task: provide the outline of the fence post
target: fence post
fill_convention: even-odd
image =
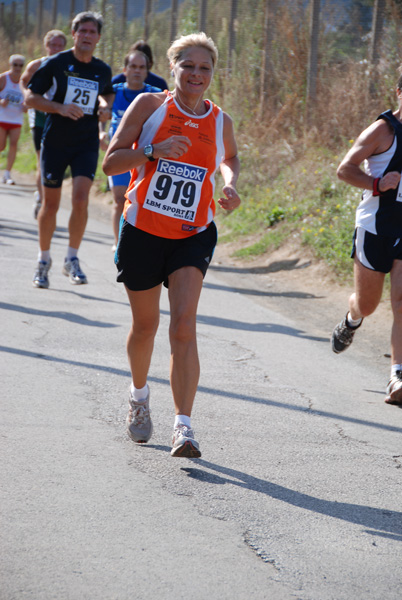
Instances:
[[[199,18],[198,27],[199,31],[202,32],[206,32],[206,26],[207,6],[207,0],[200,0]]]
[[[379,50],[380,40],[382,32],[383,26],[383,21],[385,9],[385,0],[375,0],[374,4],[373,15],[373,19],[371,36],[370,53],[370,62],[374,65],[378,62],[379,56]]]
[[[23,30],[25,38],[29,37],[28,36],[28,25],[29,5],[29,0],[24,0],[23,19]]]
[[[105,42],[106,38],[105,37],[106,35],[105,26],[103,26],[102,31],[102,35],[100,39],[100,55],[102,60],[105,60]],[[106,9],[106,0],[102,0],[101,7],[101,13],[105,23]]]
[[[260,79],[260,92],[259,115],[260,120],[264,117],[269,100],[271,100],[273,96],[273,68],[271,58],[272,45],[274,24],[273,25],[274,4],[274,0],[265,0],[264,12],[263,35],[263,40],[262,57]],[[269,91],[268,85],[270,82],[271,88]]]
[[[125,45],[127,27],[127,0],[122,0],[122,34],[121,39],[123,48]]]
[[[52,3],[52,26],[54,27],[56,23],[57,19],[57,15],[58,7],[57,0],[53,0]]]
[[[229,25],[229,34],[228,57],[228,67],[229,71],[231,70],[233,61],[233,55],[235,50],[236,40],[235,23],[237,16],[237,12],[238,0],[231,0],[230,18]]]
[[[15,0],[13,0],[12,4],[11,5],[11,20],[10,24],[11,42],[11,49],[12,53],[13,53],[15,49],[16,33],[16,4]]]
[[[37,38],[41,39],[42,35],[42,31],[43,13],[43,0],[39,0],[38,3],[37,22]]]
[[[369,52],[369,59],[371,67],[368,87],[370,95],[375,96],[377,85],[377,80],[376,73],[380,54],[379,51],[383,26],[385,7],[385,0],[374,0],[373,17],[371,33],[371,40]]]
[[[150,25],[150,17],[152,9],[152,0],[145,0],[145,4],[144,25],[144,41],[147,41],[149,37]]]
[[[310,40],[307,75],[306,113],[307,121],[310,123],[316,99],[317,77],[318,65],[318,52],[319,30],[320,8],[320,0],[311,0],[310,4],[311,8],[310,23]]]
[[[70,0],[70,22],[72,21],[75,15],[75,0]]]
[[[170,38],[170,42],[171,42],[176,39],[177,32],[177,28],[178,6],[178,0],[171,0],[171,17]]]

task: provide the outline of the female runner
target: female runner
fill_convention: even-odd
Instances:
[[[202,455],[194,435],[190,418],[200,373],[196,335],[196,312],[203,281],[217,241],[216,227],[213,221],[216,206],[213,198],[215,170],[220,167],[224,183],[222,197],[217,201],[224,210],[234,210],[241,202],[235,187],[240,167],[231,118],[218,107],[203,97],[211,82],[217,59],[217,50],[212,40],[202,33],[179,37],[167,52],[175,83],[173,92],[140,94],[126,112],[108,148],[103,164],[104,172],[109,176],[132,170],[132,175],[126,198],[116,256],[117,280],[125,284],[131,307],[133,319],[127,342],[127,349],[132,376],[127,424],[130,437],[137,443],[147,442],[153,433],[149,407],[150,392],[147,379],[160,313],[159,305],[162,283],[168,288],[170,308],[170,381],[176,414],[172,442],[172,456],[195,458]]]

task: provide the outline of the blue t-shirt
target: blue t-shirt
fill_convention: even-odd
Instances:
[[[145,81],[145,83],[158,88],[162,91],[169,89],[166,81],[161,77],[149,71]],[[112,78],[112,84],[123,83],[126,81],[126,76],[122,73],[117,75]]]
[[[133,90],[128,88],[127,83],[119,83],[113,85],[113,90],[116,94],[112,108],[112,116],[109,131],[109,137],[111,138],[115,132],[124,114],[128,107],[137,96],[142,93],[157,93],[163,91],[159,88],[145,83],[143,88],[139,90]]]

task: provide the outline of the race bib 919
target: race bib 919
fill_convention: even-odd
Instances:
[[[84,114],[93,115],[98,95],[99,86],[98,82],[70,76],[68,78],[67,90],[64,101],[64,104],[69,104],[73,103],[81,107],[84,113]]]
[[[174,218],[194,222],[201,196],[201,188],[207,172],[207,169],[193,165],[165,159],[159,159],[156,170],[151,180],[143,206],[148,210]]]

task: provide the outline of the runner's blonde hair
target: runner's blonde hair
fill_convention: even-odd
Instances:
[[[175,64],[181,57],[185,50],[192,47],[201,47],[206,49],[210,53],[213,66],[214,68],[218,59],[218,51],[216,46],[212,39],[203,32],[199,32],[180,37],[173,42],[167,52],[167,56],[171,64]]]

